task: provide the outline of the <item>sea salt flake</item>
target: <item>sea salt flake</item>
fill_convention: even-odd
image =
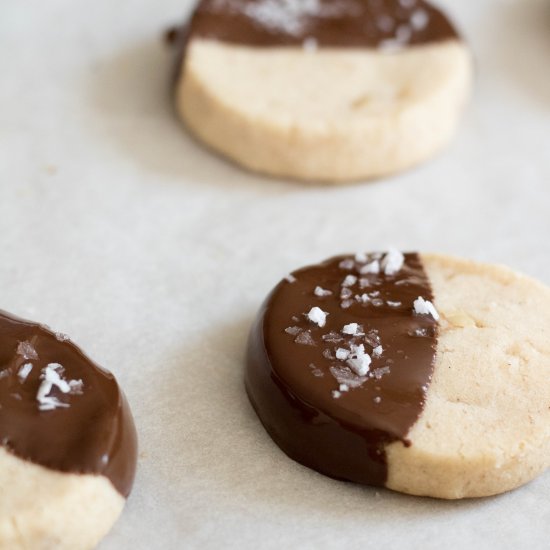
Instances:
[[[436,309],[433,304],[429,301],[419,296],[414,302],[414,313],[421,315],[431,315],[437,322],[439,319],[439,315]]]
[[[292,284],[292,283],[296,282],[297,279],[291,274],[289,274],[285,276],[285,279],[287,282]]]
[[[348,392],[350,388],[349,387],[347,384],[340,384],[339,387],[339,391],[342,393]]]
[[[32,363],[24,363],[26,364],[22,365],[18,372],[18,377],[21,383],[24,383],[26,380],[31,371],[32,371],[33,367]]]
[[[301,345],[306,345],[315,346],[315,343],[310,332],[309,331],[305,331],[298,334],[299,335],[295,338],[294,342]]]
[[[339,399],[341,396],[341,392],[335,390],[333,391],[332,392],[332,397],[335,399]]]
[[[356,300],[364,304],[368,303],[370,300],[370,296],[369,298],[368,294],[364,293],[364,294],[356,296]]]
[[[55,336],[57,340],[61,342],[65,342],[70,340],[70,338],[67,334],[60,332],[55,332]]]
[[[380,344],[373,349],[373,355],[376,357],[380,357],[383,353],[383,348]]]
[[[380,337],[378,333],[375,329],[373,329],[368,332],[365,336],[365,340],[367,344],[374,348],[380,345]]]
[[[359,281],[359,285],[361,289],[367,288],[367,287],[371,286],[370,281],[366,278],[360,278]]]
[[[358,280],[356,276],[352,275],[347,275],[342,283],[342,286],[347,287],[349,287],[355,285],[357,281]]]
[[[365,351],[363,344],[357,346],[351,345],[351,352],[350,356],[347,361],[348,364],[355,373],[360,376],[364,376],[370,371],[371,358]]]
[[[372,374],[376,380],[379,380],[384,376],[390,373],[391,372],[389,367],[385,366],[377,369],[372,370]]]
[[[376,404],[380,404],[382,400],[380,396],[377,396],[373,398],[374,403]]]
[[[380,307],[384,305],[384,301],[382,299],[378,298],[375,298],[371,300],[372,305],[376,307]]]
[[[292,326],[294,327],[289,327],[285,329],[285,332],[291,335],[295,335],[294,336],[300,333],[303,329],[297,326]]]
[[[318,286],[314,289],[314,295],[318,297],[324,297],[332,295],[332,292],[329,290],[323,289],[322,287]]]
[[[427,26],[429,21],[429,16],[428,12],[420,8],[413,12],[410,19],[410,23],[412,27],[415,31],[420,31],[424,30]]]
[[[380,264],[378,260],[375,260],[363,266],[359,269],[359,273],[363,275],[368,274],[378,274],[380,271]]]
[[[404,255],[398,249],[391,248],[384,257],[382,261],[382,267],[384,271],[385,275],[391,276],[396,274],[402,269],[405,259]]]
[[[83,380],[80,379],[76,380],[70,380],[69,382],[70,392],[71,394],[80,395],[83,393],[83,385],[84,387]]]
[[[336,351],[336,358],[339,360],[347,360],[350,354],[350,351],[343,348],[338,348]]]
[[[331,350],[327,349],[325,349],[322,354],[325,358],[330,360],[334,359],[334,356],[332,354]]]
[[[357,335],[362,331],[362,327],[357,323],[352,323],[345,325],[342,329],[342,333],[348,335]]]
[[[353,294],[352,290],[349,288],[345,287],[341,289],[340,296],[341,299],[349,299]]]
[[[323,377],[324,375],[324,373],[318,368],[317,368],[315,364],[311,363],[309,365],[310,370],[311,369],[313,376],[318,377]]]
[[[339,268],[341,269],[348,270],[352,270],[355,266],[355,262],[351,259],[344,259],[346,260],[342,260],[339,264]]]
[[[396,308],[401,306],[402,304],[402,302],[398,301],[389,301],[389,300],[386,302],[389,307],[391,307]]]
[[[333,343],[337,343],[343,340],[342,336],[339,333],[332,331],[327,334],[323,335],[322,338],[324,341]]]
[[[313,323],[317,324],[321,328],[326,325],[326,319],[329,314],[318,307],[313,307],[307,314],[307,318]]]
[[[58,363],[49,363],[42,371],[40,377],[42,381],[39,387],[36,398],[39,404],[38,407],[40,411],[49,411],[58,408],[68,408],[69,404],[61,402],[57,397],[49,395],[53,388],[56,387],[63,393],[70,393],[77,385],[80,392],[83,384],[81,380],[78,381],[74,380],[68,381],[61,377],[64,370],[62,365]]]
[[[364,252],[360,252],[355,255],[355,261],[359,263],[365,263],[368,261],[368,257]]]
[[[343,301],[342,301],[340,305],[342,309],[347,309],[353,305],[353,300],[348,299]]]
[[[21,341],[18,345],[17,350],[17,354],[24,358],[26,360],[38,360],[38,355],[34,347],[30,342],[26,341]]]
[[[339,384],[343,384],[350,388],[358,388],[368,380],[368,378],[364,376],[359,376],[352,371],[350,367],[335,366],[330,367],[330,372]]]

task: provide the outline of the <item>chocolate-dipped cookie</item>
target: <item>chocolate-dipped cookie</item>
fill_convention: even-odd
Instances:
[[[412,494],[451,499],[492,495],[518,487],[545,470],[550,462],[550,289],[533,280],[504,268],[443,256],[395,252],[338,257],[296,271],[277,285],[263,305],[250,334],[245,384],[251,401],[267,432],[285,453],[295,460],[328,476]]]
[[[96,365],[64,335],[55,333],[42,325],[20,319],[0,310],[0,484],[2,491],[0,498],[0,548],[79,549],[92,548],[103,538],[121,513],[132,486],[136,469],[137,445],[136,431],[128,404],[113,375]]]
[[[430,157],[448,142],[454,132],[461,109],[469,93],[471,77],[471,59],[468,49],[451,22],[442,12],[424,0],[221,0],[202,0],[178,38],[178,75],[175,94],[177,110],[193,134],[212,148],[247,168],[271,175],[308,180],[335,182],[377,177],[406,169]]]

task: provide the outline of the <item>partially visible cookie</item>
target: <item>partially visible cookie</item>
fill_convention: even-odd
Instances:
[[[511,490],[533,479],[550,465],[550,288],[506,268],[442,256],[392,251],[385,254],[363,254],[339,257],[296,271],[275,288],[262,307],[250,336],[245,386],[255,410],[272,438],[291,458],[330,477],[389,488],[405,493],[451,499],[487,496]]]
[[[121,513],[133,483],[137,457],[137,438],[132,416],[126,400],[113,375],[97,366],[64,335],[55,333],[41,325],[19,319],[0,311],[0,487],[0,549],[78,550],[94,548],[110,529]]]
[[[470,52],[451,22],[442,12],[423,0],[309,0],[301,2],[286,0],[202,0],[181,37],[183,55],[176,88],[176,105],[180,115],[194,135],[215,150],[247,168],[270,175],[330,182],[348,181],[382,176],[407,169],[429,158],[446,145],[454,133],[460,113],[470,91],[472,68]]]

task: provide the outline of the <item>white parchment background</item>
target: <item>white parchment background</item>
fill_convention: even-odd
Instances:
[[[550,9],[544,0],[443,2],[459,22],[476,53],[478,75],[474,99],[455,142],[442,156],[413,172],[378,183],[337,188],[310,187],[252,176],[207,153],[186,135],[171,112],[167,84],[172,60],[159,38],[163,29],[186,13],[185,0],[47,0],[1,0],[0,15],[0,307],[69,333],[91,356],[116,373],[132,404],[140,439],[139,469],[135,489],[120,521],[102,545],[102,549],[318,548],[479,549],[548,548],[550,533],[549,474],[518,491],[493,499],[452,503],[413,498],[337,482],[313,473],[287,459],[265,434],[246,400],[242,382],[244,350],[248,328],[263,297],[282,275],[295,268],[340,252],[396,247],[457,254],[510,265],[550,283]]]

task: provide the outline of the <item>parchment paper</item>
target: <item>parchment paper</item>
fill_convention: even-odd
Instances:
[[[133,1],[129,0],[2,0],[0,14],[0,307],[66,332],[94,358],[116,374],[133,407],[140,438],[139,468],[135,488],[121,519],[102,545],[101,549],[288,548],[494,549],[548,548],[550,532],[550,472],[524,488],[498,498],[454,503],[408,497],[330,480],[292,462],[270,441],[249,405],[243,389],[243,358],[248,329],[261,301],[273,285],[290,270],[338,253],[388,247],[449,253],[506,264],[550,283],[550,9],[544,0],[442,2],[455,17],[475,51],[478,72],[474,99],[455,142],[442,156],[412,172],[379,182],[335,188],[300,185],[250,175],[207,152],[187,135],[174,116],[167,91],[172,58],[160,39],[162,29],[180,20],[190,6],[186,0]]]

